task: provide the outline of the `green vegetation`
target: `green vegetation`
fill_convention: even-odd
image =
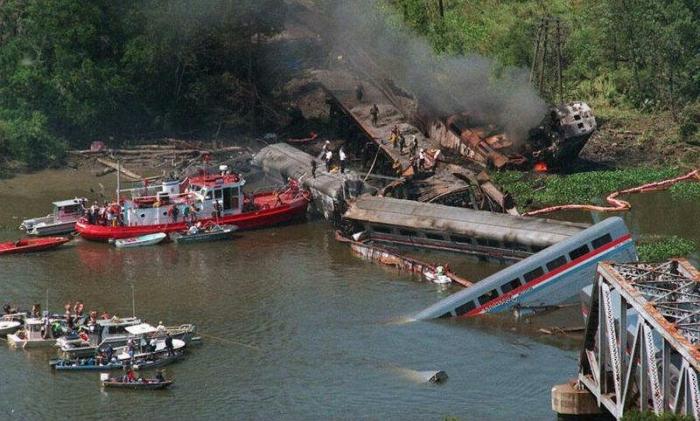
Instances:
[[[679,175],[679,170],[675,168],[660,169],[640,168],[632,168],[623,170],[603,171],[595,171],[565,175],[550,175],[534,176],[530,174],[512,171],[500,172],[492,174],[494,181],[506,191],[512,193],[516,200],[516,205],[523,209],[548,205],[571,204],[599,204],[608,194],[618,190],[675,177]]]
[[[650,411],[641,412],[635,411],[631,411],[624,414],[622,421],[690,421],[694,419],[691,415],[682,415],[665,412],[660,415],[656,415],[656,414]]]
[[[613,0],[586,0],[573,2],[562,0],[544,2],[532,0],[522,1],[444,0],[444,17],[440,16],[439,1],[409,0],[389,0],[402,15],[408,24],[428,39],[436,50],[448,54],[463,54],[476,53],[495,58],[502,64],[529,67],[532,61],[534,43],[540,19],[547,15],[561,19],[565,40],[562,47],[565,61],[564,78],[567,83],[566,91],[576,98],[595,99],[596,103],[610,106],[629,105],[647,110],[669,109],[676,113],[685,105],[696,101],[700,92],[700,27],[698,23],[700,12],[695,1],[683,0],[621,2]],[[544,93],[551,93],[551,88]]]
[[[257,60],[260,40],[281,30],[286,8],[282,0],[136,0],[86,2],[77,0],[6,0],[0,9],[0,160],[20,160],[36,168],[60,162],[67,146],[82,146],[95,139],[179,133],[205,133],[251,125],[262,118],[260,99],[266,95],[266,88],[258,80]]]
[[[648,262],[655,262],[664,261],[672,257],[685,257],[696,251],[696,245],[693,241],[675,236],[666,237],[654,236],[642,236],[637,243],[637,249],[640,260]]]
[[[615,0],[549,1],[526,0],[522,1],[442,0],[444,12],[441,18],[438,0],[388,0],[411,27],[429,41],[435,50],[446,55],[478,53],[495,59],[502,66],[517,66],[529,69],[532,65],[539,24],[544,15],[559,18],[562,26],[563,100],[586,100],[593,108],[599,123],[599,132],[596,136],[602,145],[614,144],[615,149],[636,152],[636,163],[610,157],[618,165],[626,166],[655,161],[690,168],[700,166],[700,21],[700,11],[695,0],[681,0],[620,2]],[[547,61],[542,95],[552,102],[556,102],[556,57]],[[550,53],[555,48],[552,42],[549,46]]]

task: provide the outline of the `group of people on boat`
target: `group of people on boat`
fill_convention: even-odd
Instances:
[[[89,207],[85,212],[88,222],[93,225],[116,226],[124,226],[124,221],[120,205],[116,203],[109,204],[108,202],[104,202],[103,206],[99,206],[97,201],[94,201],[92,206]]]
[[[118,380],[124,383],[147,383],[148,381],[146,378],[137,377],[135,372],[132,366],[125,367],[126,373]],[[159,369],[156,373],[154,380],[160,383],[165,382],[166,380],[163,374],[163,371]]]

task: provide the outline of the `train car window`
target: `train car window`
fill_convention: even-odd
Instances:
[[[466,313],[476,308],[476,304],[472,301],[468,301],[468,302],[462,305],[457,307],[455,310],[455,312],[458,316]]]
[[[590,251],[588,245],[584,245],[580,247],[576,249],[575,249],[569,253],[570,260],[574,260],[586,254]]]
[[[552,271],[561,266],[567,263],[566,257],[565,256],[561,256],[551,261],[546,264],[548,271]]]
[[[459,243],[471,244],[471,240],[467,237],[455,236],[451,236],[452,241]]]
[[[444,240],[444,238],[442,235],[438,234],[426,233],[426,238],[434,240]]]
[[[543,275],[544,274],[544,270],[540,267],[537,268],[523,275],[525,282],[529,282]]]
[[[417,234],[417,232],[416,231],[408,230],[400,230],[400,234],[403,236],[416,236]]]
[[[391,229],[389,227],[379,226],[372,226],[372,230],[375,232],[390,234],[391,233]]]
[[[599,237],[592,241],[593,248],[596,249],[612,241],[612,238],[610,234],[606,234],[600,237]]]
[[[477,299],[482,306],[495,298],[499,295],[497,291],[497,290],[494,289],[482,295]]]
[[[510,281],[505,284],[501,285],[501,292],[506,293],[515,289],[521,286],[521,282],[519,278]]]

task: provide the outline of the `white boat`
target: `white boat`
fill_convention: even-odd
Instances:
[[[141,236],[123,239],[117,239],[114,243],[117,248],[128,248],[144,246],[154,245],[159,243],[164,240],[168,235],[164,233],[155,233]]]
[[[56,341],[49,329],[49,331],[45,338],[42,334],[42,328],[44,327],[44,323],[42,319],[34,318],[29,318],[25,320],[24,328],[21,329],[12,334],[7,335],[8,344],[12,346],[26,348],[24,349],[47,347],[55,345]],[[49,323],[56,322],[52,318]]]
[[[423,275],[427,280],[437,284],[448,284],[452,282],[451,278],[444,273],[444,266],[437,266],[436,271],[423,271]]]
[[[137,344],[136,351],[133,356],[134,359],[138,359],[147,357],[150,355],[154,355],[161,354],[167,352],[167,348],[165,344],[165,339],[161,338],[156,340],[155,345],[155,351],[151,352],[139,352],[139,348]],[[127,346],[117,348],[115,351],[118,361],[123,361],[130,360],[132,357],[129,355]],[[184,349],[186,345],[185,341],[178,339],[173,339],[173,350],[176,351]]]
[[[143,335],[149,339],[163,339],[168,332],[173,338],[189,343],[196,331],[196,327],[191,324],[185,324],[178,326],[161,326],[157,328],[147,323],[142,323],[138,318],[130,317],[121,319],[98,320],[98,329],[88,333],[88,339],[84,340],[77,336],[59,338],[56,343],[64,357],[70,359],[94,355],[97,350],[106,348],[109,344],[114,350],[127,344],[129,337],[138,342]]]
[[[82,198],[76,198],[62,201],[53,202],[53,213],[46,216],[24,220],[20,225],[20,229],[26,231],[27,234],[41,236],[67,234],[74,231],[76,222],[84,215],[85,207],[88,199]]]
[[[13,333],[20,329],[27,315],[27,314],[23,312],[21,313],[10,313],[4,314],[0,320],[0,337],[5,337],[9,334]]]

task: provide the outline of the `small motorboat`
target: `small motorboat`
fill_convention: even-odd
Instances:
[[[130,366],[135,370],[145,370],[164,366],[182,359],[184,355],[184,350],[176,350],[173,354],[169,355],[162,353],[153,353],[137,358],[132,361],[126,360],[119,360],[113,359],[109,362],[103,363],[96,358],[56,359],[50,361],[49,365],[54,369],[58,371],[105,371],[118,370]]]
[[[146,246],[158,244],[166,238],[168,234],[162,233],[154,233],[156,234],[151,234],[135,237],[115,240],[114,243],[117,248],[128,248]]]
[[[147,379],[147,378],[135,380],[136,381],[127,381],[122,377],[113,377],[102,381],[102,386],[105,387],[138,390],[152,390],[165,389],[173,384],[173,380],[161,380],[154,378]]]
[[[120,362],[111,362],[103,363],[99,362],[94,358],[80,359],[54,359],[49,362],[50,367],[58,371],[105,371],[122,369],[125,366]]]
[[[211,241],[224,240],[232,238],[234,233],[239,228],[234,225],[224,225],[222,226],[214,224],[207,228],[189,231],[182,233],[175,233],[170,236],[177,244],[185,244],[197,242]]]
[[[87,198],[75,198],[73,199],[53,202],[53,213],[46,216],[24,220],[20,225],[20,229],[31,235],[41,236],[67,234],[74,232],[77,221],[84,215]]]
[[[4,337],[17,331],[21,327],[22,323],[17,320],[0,320],[0,337]]]
[[[427,271],[427,270],[423,272],[423,276],[428,280],[434,283],[439,284],[450,284],[452,281],[450,277],[445,274],[444,266],[437,266],[435,271]]]
[[[44,331],[48,325],[52,325],[55,323],[66,323],[61,319],[49,319],[49,323],[47,326],[44,320],[36,318],[27,318],[24,323],[24,327],[14,333],[7,335],[8,345],[16,347],[21,347],[25,349],[34,348],[38,348],[54,346],[57,339],[53,337],[53,333]]]
[[[179,339],[173,339],[173,353],[169,353],[165,343],[165,339],[157,339],[155,342],[155,349],[148,351],[141,352],[139,349],[135,349],[133,356],[129,354],[128,346],[120,347],[114,349],[114,353],[118,360],[127,363],[138,360],[153,358],[157,358],[174,355],[179,351],[183,351],[186,346],[185,342]]]
[[[25,238],[15,241],[4,242],[0,243],[0,255],[5,254],[12,254],[32,252],[47,250],[58,247],[67,242],[70,241],[70,238],[62,237],[43,237],[41,238]]]

